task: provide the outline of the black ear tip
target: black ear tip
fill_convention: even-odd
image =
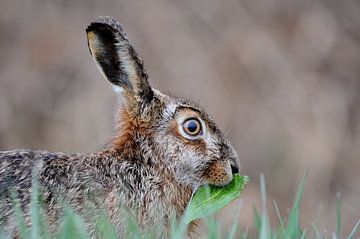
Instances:
[[[118,32],[123,38],[127,39],[126,33],[124,31],[122,26],[114,17],[108,16],[99,16],[101,17],[97,17],[96,20],[89,25],[86,30],[87,33],[93,31],[99,30],[100,29],[105,30],[110,30],[114,32]]]
[[[86,28],[86,31],[87,33],[92,32],[96,32],[100,27],[101,29],[101,25],[103,25],[95,22],[93,22]]]
[[[108,25],[103,23],[93,22],[86,29],[87,36],[88,40],[89,41],[87,42],[100,40],[102,42],[106,41],[111,43],[113,44],[119,42],[119,40],[123,40],[124,38],[115,31],[112,27]]]

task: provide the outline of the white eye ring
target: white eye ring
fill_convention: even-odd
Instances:
[[[196,117],[189,117],[182,120],[178,127],[181,134],[184,138],[192,140],[197,140],[203,138],[204,138],[205,133],[205,129],[204,124],[202,120]]]

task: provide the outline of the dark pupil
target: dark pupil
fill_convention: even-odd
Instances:
[[[192,121],[190,121],[187,126],[188,131],[191,133],[192,133],[196,132],[198,128],[198,124],[196,122]]]

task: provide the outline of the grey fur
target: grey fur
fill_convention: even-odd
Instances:
[[[111,17],[103,17],[91,24],[87,30],[90,52],[108,80],[122,91],[119,94],[122,102],[117,114],[119,120],[112,143],[100,152],[89,154],[52,153],[45,151],[17,150],[0,152],[0,224],[13,236],[17,235],[17,229],[14,225],[14,215],[11,203],[11,193],[15,192],[20,201],[27,223],[31,224],[29,213],[29,207],[33,173],[38,176],[39,187],[45,203],[45,212],[54,233],[65,204],[69,204],[79,213],[85,217],[89,230],[93,233],[95,229],[93,218],[104,209],[108,209],[111,221],[116,226],[119,237],[124,236],[124,208],[134,217],[142,233],[155,230],[159,238],[169,237],[170,221],[172,217],[181,218],[195,188],[206,183],[222,186],[232,181],[231,166],[239,168],[239,162],[237,154],[210,117],[200,107],[188,100],[167,96],[150,87],[142,60],[133,49],[119,23]],[[199,140],[187,140],[178,130],[182,118],[190,117],[198,117],[204,125],[204,134]],[[188,233],[192,236],[192,226]]]

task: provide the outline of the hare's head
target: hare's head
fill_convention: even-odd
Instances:
[[[174,175],[177,181],[193,187],[208,183],[220,186],[228,184],[232,179],[234,173],[239,171],[239,162],[237,154],[229,142],[224,137],[221,131],[207,113],[194,103],[188,100],[167,96],[149,86],[148,77],[141,59],[130,44],[125,33],[119,23],[111,17],[102,17],[87,28],[88,43],[91,54],[105,77],[112,85],[122,102],[119,110],[120,126],[113,142],[113,147],[132,155],[133,158],[150,163],[164,163]]]

